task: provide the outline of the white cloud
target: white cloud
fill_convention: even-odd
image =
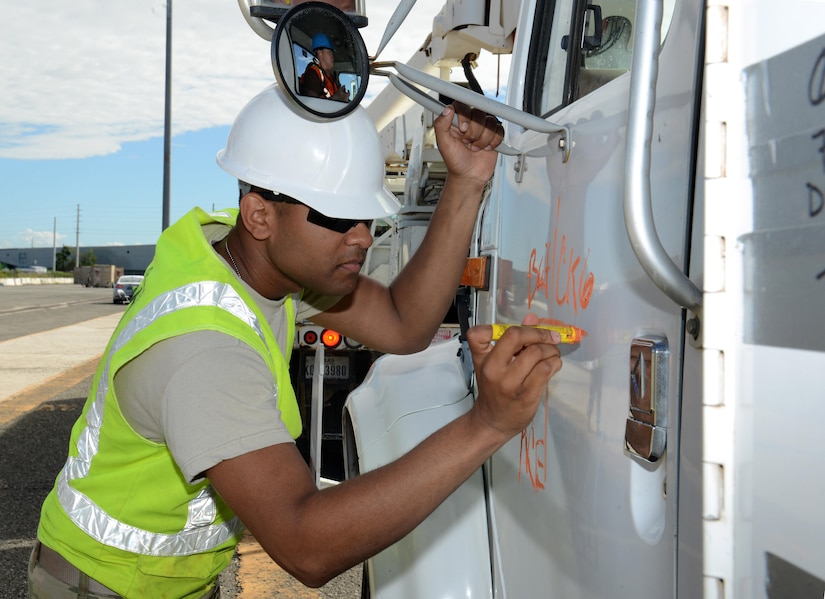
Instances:
[[[20,237],[24,239],[33,247],[48,247],[55,243],[60,247],[65,241],[66,236],[59,233],[55,236],[53,231],[34,231],[30,227],[19,234]]]
[[[0,7],[0,54],[14,59],[0,61],[0,81],[4,81],[0,106],[0,158],[52,159],[89,157],[117,152],[123,143],[162,136],[164,115],[166,3],[162,0],[132,2],[92,0],[17,2],[5,0]],[[177,0],[173,5],[173,133],[230,124],[245,102],[273,80],[268,44],[248,27],[235,0]],[[444,0],[419,0],[399,33],[382,53],[381,59],[407,60],[423,41]],[[371,25],[361,30],[369,52],[374,52],[396,3],[374,0],[366,4]],[[382,85],[377,81],[370,84],[370,96]],[[494,81],[478,76],[485,84],[495,86]]]
[[[4,123],[0,157],[29,158],[77,158],[116,152],[123,142],[143,140],[163,134],[164,108],[166,5],[162,0],[129,3],[90,0],[5,3],[0,20],[0,46],[5,56],[15,55],[15,60],[3,61],[0,70],[6,97],[0,105],[0,123]],[[267,44],[249,30],[236,4],[228,0],[180,0],[173,4],[173,124],[176,132],[229,123],[242,104],[241,98],[255,94],[271,80]]]

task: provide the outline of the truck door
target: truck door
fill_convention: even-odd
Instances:
[[[671,597],[676,586],[679,425],[684,313],[647,278],[628,241],[622,209],[627,117],[636,20],[636,0],[603,0],[596,4],[575,0],[524,2],[511,69],[508,104],[570,128],[570,140],[509,126],[506,142],[525,154],[500,158],[492,195],[481,226],[480,253],[491,256],[496,267],[490,291],[478,294],[477,321],[519,323],[527,312],[536,313],[544,322],[574,324],[589,333],[579,345],[562,346],[563,370],[551,381],[542,407],[530,427],[493,457],[489,474],[495,586],[499,597]],[[655,226],[668,254],[681,269],[688,254],[695,148],[696,80],[701,68],[701,3],[665,0],[654,125],[651,183]]]

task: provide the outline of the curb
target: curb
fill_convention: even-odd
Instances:
[[[74,284],[74,279],[65,277],[17,277],[15,278],[0,278],[0,286],[11,286],[34,285],[59,284]]]

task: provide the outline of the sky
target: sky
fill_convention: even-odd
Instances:
[[[0,248],[154,244],[163,226],[163,156],[166,8],[165,0],[117,1],[95,0],[0,0],[0,113]],[[215,164],[215,154],[224,146],[231,122],[248,100],[274,81],[269,44],[248,27],[235,0],[175,0],[172,6],[172,133],[170,169],[170,222],[174,222],[196,205],[209,209],[237,205],[237,182]],[[379,58],[406,61],[423,42],[445,0],[419,0],[397,33]],[[359,30],[371,55],[376,50],[396,3],[386,0],[365,0],[369,25]],[[495,58],[483,52],[476,75],[485,90],[495,90]],[[385,85],[384,79],[371,76],[366,103]]]

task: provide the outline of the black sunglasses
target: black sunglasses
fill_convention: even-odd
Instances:
[[[307,222],[333,231],[342,234],[347,232],[359,224],[363,223],[368,229],[371,229],[372,220],[364,219],[357,219],[357,220],[329,217],[319,212],[312,207],[308,207]],[[282,193],[277,194],[269,190],[252,186],[250,191],[258,194],[265,199],[270,201],[290,204],[305,205],[298,200]]]

